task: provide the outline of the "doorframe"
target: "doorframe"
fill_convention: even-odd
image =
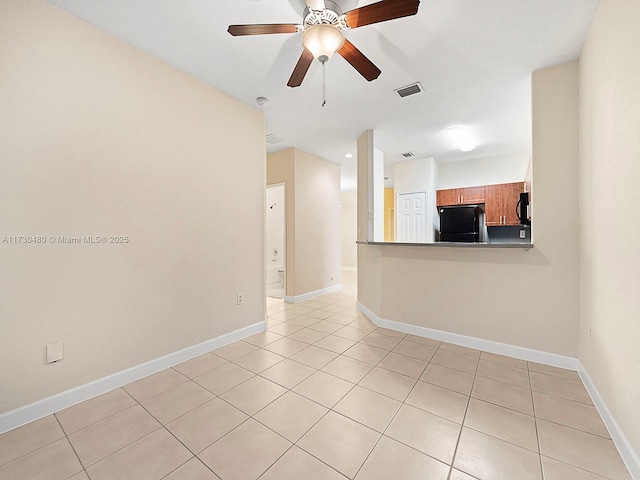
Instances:
[[[284,279],[283,286],[284,290],[283,295],[283,301],[287,294],[288,266],[287,257],[288,253],[287,238],[287,191],[286,182],[278,182],[280,183],[267,184],[265,188],[265,196],[264,213],[265,217],[264,228],[264,259],[263,263],[264,275],[264,294],[266,299],[267,273],[266,258],[268,258],[268,251],[267,238],[268,234],[267,215],[266,208],[267,210],[267,189],[277,187],[283,186],[284,220],[283,224],[284,234]]]

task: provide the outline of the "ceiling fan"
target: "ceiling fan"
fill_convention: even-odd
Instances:
[[[305,9],[303,24],[265,24],[231,25],[227,31],[234,36],[292,33],[302,32],[302,42],[304,49],[287,84],[290,88],[300,86],[314,58],[324,65],[336,52],[346,60],[368,81],[376,80],[382,71],[374,64],[343,35],[342,30],[351,29],[417,14],[420,0],[382,0],[369,5],[351,10],[343,14],[338,4],[331,0],[305,0],[308,8]]]

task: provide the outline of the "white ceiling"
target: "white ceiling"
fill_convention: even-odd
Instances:
[[[433,157],[440,163],[504,154],[531,152],[530,72],[577,58],[599,0],[422,0],[417,15],[347,31],[344,35],[383,71],[381,76],[369,84],[338,54],[327,64],[327,106],[321,107],[321,65],[314,61],[301,87],[294,89],[285,86],[301,53],[300,34],[233,37],[226,32],[228,24],[271,23],[302,23],[305,0],[48,0],[54,4],[265,113],[267,131],[286,140],[268,147],[269,153],[293,146],[342,165],[346,177],[354,175],[356,140],[368,128],[376,131],[376,145],[385,152],[385,158],[392,162],[404,159],[400,154],[411,150],[416,158]],[[446,133],[446,127],[463,125],[478,147],[467,153],[457,151]],[[401,100],[392,90],[419,81],[426,91]],[[368,4],[373,0],[335,0],[345,11]],[[260,95],[269,98],[268,104],[260,108],[255,101]],[[345,153],[354,153],[354,158],[345,160]]]

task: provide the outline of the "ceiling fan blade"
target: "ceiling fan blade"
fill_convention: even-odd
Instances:
[[[418,12],[420,0],[381,0],[381,1],[359,8],[346,12],[346,19],[347,25],[351,28],[355,28],[367,25],[404,17],[414,15]]]
[[[343,46],[337,53],[341,55],[346,60],[368,81],[375,80],[381,74],[381,70],[374,64],[351,43],[346,38]]]
[[[300,58],[296,65],[292,74],[287,84],[291,88],[300,86],[314,58],[312,54],[308,50],[304,49]]]
[[[321,11],[325,9],[326,7],[324,0],[306,0],[307,5],[310,10]]]
[[[296,33],[301,25],[295,24],[251,24],[247,25],[230,25],[227,32],[234,36],[270,34],[292,33]]]

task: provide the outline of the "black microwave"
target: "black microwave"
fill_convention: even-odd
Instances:
[[[529,192],[524,192],[520,194],[520,198],[516,205],[516,213],[521,225],[531,225],[531,220],[529,212]]]

